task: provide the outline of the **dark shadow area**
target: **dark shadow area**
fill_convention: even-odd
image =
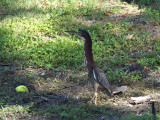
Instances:
[[[140,9],[141,8],[146,7],[151,8],[157,10],[159,10],[160,12],[160,1],[158,0],[120,0],[123,2],[124,1],[130,4],[133,3],[138,5]]]
[[[44,85],[39,82],[39,84],[37,84],[33,83],[33,77],[36,81],[38,80],[35,76],[29,76],[27,72],[24,69],[20,70],[18,68],[14,63],[0,63],[0,103],[1,107],[0,108],[4,110],[5,116],[5,118],[4,115],[0,115],[0,117],[9,119],[21,119],[23,120],[28,119],[33,120],[37,119],[46,120],[69,120],[73,119],[96,120],[102,119],[116,120],[121,118],[128,114],[133,113],[137,114],[137,111],[133,110],[130,108],[125,109],[125,104],[123,109],[123,107],[116,107],[111,104],[101,105],[95,106],[94,104],[90,104],[86,103],[92,98],[78,98],[71,96],[66,95],[68,94],[56,94],[61,92],[57,91],[56,92],[50,91],[46,91],[44,90],[40,91],[36,91],[36,86],[40,85],[42,86]],[[20,92],[16,92],[15,89],[18,85],[24,85],[29,89],[29,93]],[[98,99],[106,100],[104,99],[109,99],[106,95],[102,96]],[[5,107],[9,107],[10,106],[11,107],[7,109],[12,109],[15,111],[9,111],[9,115],[8,113],[5,109]],[[17,106],[19,105],[25,108],[25,109],[20,110]],[[143,117],[146,118],[151,118],[150,114]],[[66,82],[68,83],[72,81],[69,78]],[[85,88],[87,86],[83,84],[81,87]],[[74,89],[78,89],[75,84],[73,88]],[[63,89],[67,91],[68,91],[69,85],[67,89],[67,87]],[[143,113],[143,111],[139,111],[138,114]],[[146,107],[148,108],[146,109],[150,109],[150,105]],[[135,115],[131,116],[125,118],[130,118],[134,116]],[[116,97],[115,95],[115,100],[119,100]],[[12,108],[13,105],[16,108]],[[138,118],[140,116],[137,116],[137,120]],[[43,77],[41,76],[39,75],[39,77]],[[52,84],[50,83],[48,82],[48,84]],[[141,106],[138,107],[141,108]],[[79,92],[81,91],[76,91]]]
[[[0,101],[1,109],[5,109],[5,107],[11,107],[7,109],[17,110],[17,112],[13,112],[13,114],[10,110],[8,115],[6,110],[5,112],[6,116],[2,115],[0,117],[12,119],[27,119],[36,120],[34,119],[51,120],[53,119],[58,120],[83,119],[90,120],[98,120],[102,118],[106,119],[115,120],[122,118],[128,114],[132,113],[138,114],[137,117],[138,120],[138,115],[144,112],[143,110],[146,109],[149,111],[144,111],[150,113],[150,105],[146,104],[146,105],[142,110],[142,106],[138,104],[134,106],[130,104],[126,100],[122,102],[123,97],[126,96],[128,97],[133,95],[138,96],[143,94],[139,91],[135,91],[135,93],[131,92],[125,94],[121,94],[114,96],[110,99],[105,93],[99,92],[99,96],[98,98],[99,104],[103,103],[103,105],[96,106],[93,104],[89,104],[88,102],[91,98],[93,94],[93,90],[90,85],[89,87],[84,80],[85,78],[80,80],[78,83],[77,78],[70,78],[65,79],[69,73],[65,76],[64,72],[60,77],[58,73],[54,71],[50,70],[46,70],[44,75],[41,74],[44,73],[44,69],[38,70],[38,74],[31,74],[30,71],[34,69],[30,68],[25,69],[20,67],[13,63],[0,63]],[[15,88],[20,85],[25,85],[29,89],[29,93],[19,92],[15,92]],[[61,82],[56,84],[52,77],[59,77],[63,79]],[[21,110],[17,107],[18,108],[12,108],[12,106],[17,106],[19,105],[25,108]],[[80,97],[76,96],[77,94],[82,92],[83,95]],[[144,118],[151,118],[151,115],[145,115]],[[55,90],[48,90],[52,85]],[[119,104],[119,107],[114,105],[115,104]],[[127,118],[128,120],[132,115]],[[44,89],[38,89],[42,87]],[[88,90],[83,92],[82,90]],[[121,101],[119,103],[116,101]],[[50,78],[51,80],[46,79]],[[128,105],[133,106],[129,107]],[[135,117],[137,115],[132,116]],[[110,103],[107,102],[110,101]]]

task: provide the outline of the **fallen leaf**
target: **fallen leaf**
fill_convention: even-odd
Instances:
[[[132,39],[134,34],[130,34],[130,35],[125,36],[126,39]]]
[[[148,70],[149,68],[146,66],[144,66],[144,69]]]
[[[112,32],[116,31],[116,28],[114,28],[113,27]]]
[[[111,16],[111,14],[107,12],[105,12],[106,15]]]
[[[160,37],[160,33],[155,34],[152,38],[152,40],[156,39],[156,38]]]

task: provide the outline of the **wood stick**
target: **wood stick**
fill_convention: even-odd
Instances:
[[[125,8],[127,6],[122,5],[114,4],[116,5],[105,6],[108,7],[121,7]]]
[[[131,97],[132,100],[136,103],[141,103],[149,101],[152,99],[155,99],[156,96],[156,100],[154,101],[160,101],[160,94],[154,94],[156,95],[149,94],[151,95],[143,96],[135,97]]]
[[[131,97],[132,100],[136,103],[142,103],[150,100],[153,96],[152,95],[148,95],[146,96],[135,97]]]

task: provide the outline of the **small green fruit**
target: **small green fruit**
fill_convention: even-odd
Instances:
[[[20,86],[17,86],[15,90],[17,91],[15,92],[29,92],[29,91],[27,87],[23,85],[18,85]]]

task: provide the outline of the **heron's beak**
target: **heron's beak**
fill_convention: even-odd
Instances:
[[[65,32],[78,34],[79,36],[79,32],[75,31],[65,31]]]

